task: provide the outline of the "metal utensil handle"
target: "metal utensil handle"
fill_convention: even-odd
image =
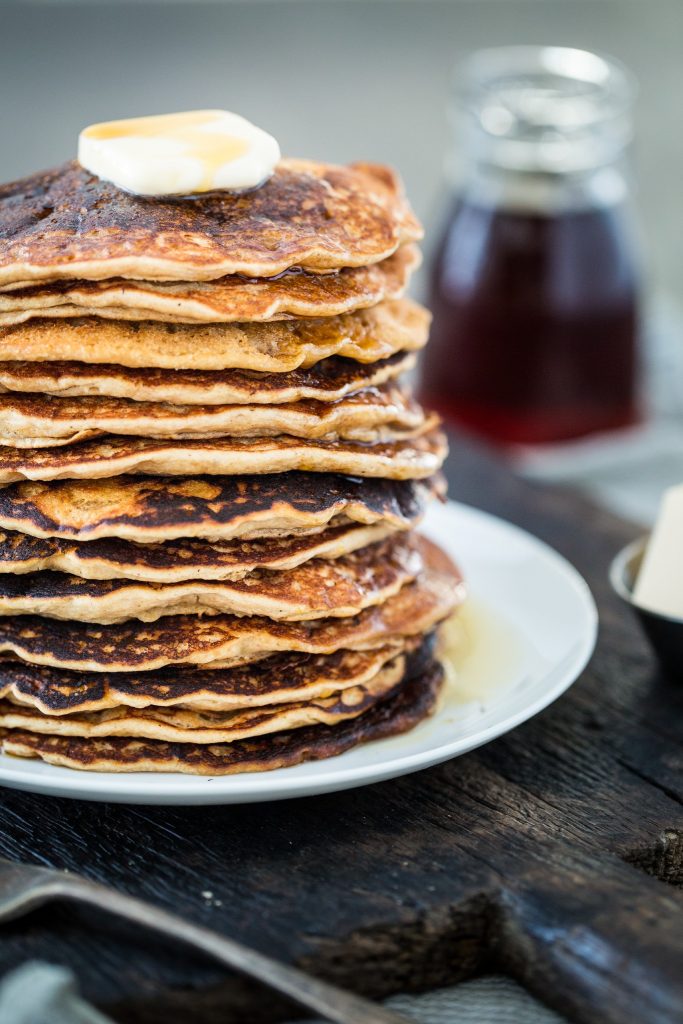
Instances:
[[[54,895],[74,899],[116,914],[128,920],[177,939],[205,952],[217,960],[262,982],[336,1024],[409,1024],[406,1018],[353,994],[319,980],[295,968],[280,963],[252,949],[203,927],[189,923],[174,914],[90,881],[64,875],[59,881],[49,885]]]

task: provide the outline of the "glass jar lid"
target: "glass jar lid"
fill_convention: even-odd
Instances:
[[[614,60],[583,50],[555,47],[516,46],[482,50],[469,57],[457,83],[459,119],[465,120],[463,138],[470,154],[475,160],[512,170],[542,173],[572,173],[602,166],[615,159],[629,142],[632,135],[631,109],[635,94],[635,82],[629,72]]]

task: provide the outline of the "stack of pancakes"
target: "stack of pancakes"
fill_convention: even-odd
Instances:
[[[435,651],[435,630],[463,599],[459,574],[440,550],[413,532],[430,498],[442,492],[443,435],[400,381],[427,340],[428,313],[402,295],[418,257],[420,229],[393,174],[377,165],[334,166],[284,160],[268,182],[252,192],[166,200],[132,197],[73,164],[0,188],[0,731],[3,751],[71,767],[117,771],[166,770],[216,774],[278,767],[335,754],[359,742],[406,731],[432,711],[443,676]]]

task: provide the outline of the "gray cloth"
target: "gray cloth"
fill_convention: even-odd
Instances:
[[[538,1002],[513,980],[503,976],[488,976],[467,981],[458,985],[418,995],[398,995],[386,1000],[386,1006],[395,1010],[417,1024],[565,1024],[564,1019]],[[324,1024],[316,1020],[315,1024]]]
[[[513,981],[504,977],[492,976],[466,982],[460,985],[418,996],[398,995],[388,1000],[387,1005],[419,1024],[562,1024],[562,1018],[539,1004]],[[111,1020],[80,998],[73,974],[64,968],[45,963],[29,962],[5,977],[0,985],[0,1021],[4,1024],[114,1024]]]
[[[46,963],[28,962],[5,977],[0,985],[0,1023],[5,1024],[113,1024],[110,1020],[79,997],[74,976],[67,969]]]
[[[564,1019],[538,1002],[513,980],[503,976],[489,976],[464,982],[459,985],[416,996],[398,995],[386,1001],[388,1006],[421,1024],[564,1024]]]

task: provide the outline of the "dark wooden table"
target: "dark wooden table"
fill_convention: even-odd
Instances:
[[[555,705],[513,733],[469,755],[422,773],[356,791],[289,802],[220,808],[129,807],[42,798],[5,789],[0,795],[0,852],[10,857],[73,869],[180,912],[285,960],[372,996],[438,986],[487,971],[506,971],[571,1020],[604,1024],[672,1024],[683,1020],[683,866],[683,685],[662,679],[630,615],[611,594],[605,577],[610,557],[637,532],[571,493],[531,488],[463,444],[455,444],[448,469],[452,497],[486,508],[531,530],[565,554],[588,579],[600,608],[601,628],[597,654],[579,682]],[[86,911],[57,906],[0,929],[0,973],[34,956],[74,967],[86,994],[120,1022],[249,1022],[281,1018],[288,1008],[197,957]]]

